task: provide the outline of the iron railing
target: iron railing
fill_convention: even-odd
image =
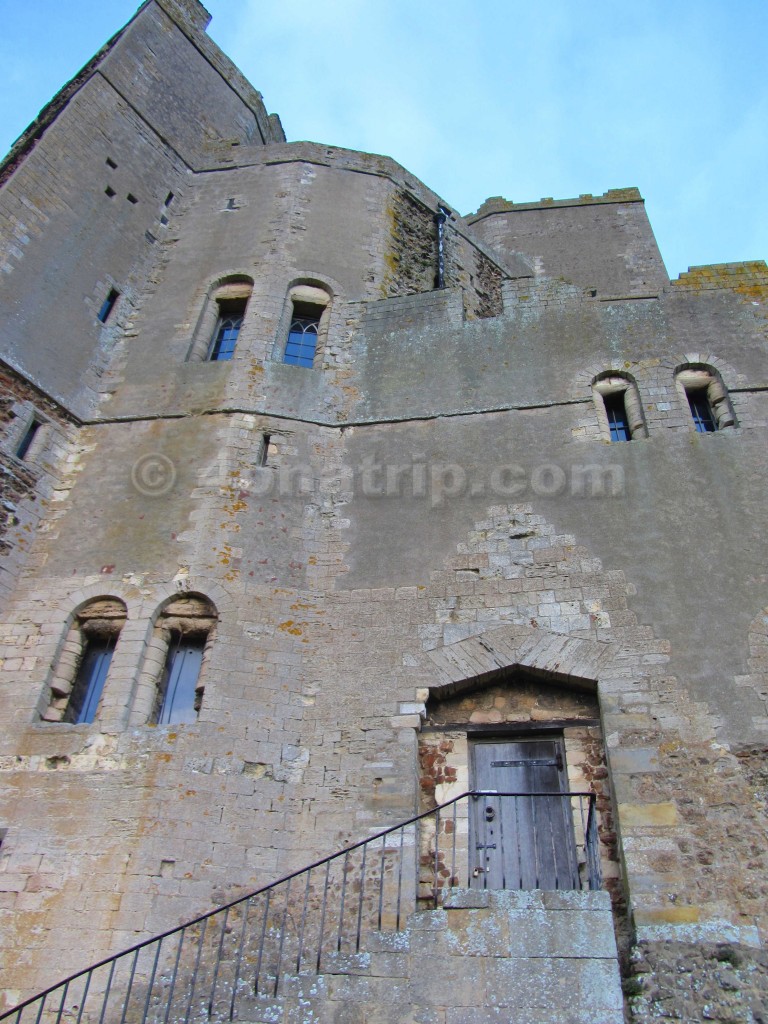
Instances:
[[[601,887],[595,795],[590,793],[500,793],[475,790],[389,828],[211,912],[96,963],[0,1015],[0,1020],[20,1024],[185,1024],[253,1018],[254,1011],[276,997],[287,976],[320,973],[339,953],[360,952],[366,933],[403,930],[408,914],[418,907],[438,907],[446,890],[454,887],[595,889]]]

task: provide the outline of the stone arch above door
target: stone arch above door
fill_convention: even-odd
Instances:
[[[716,934],[749,944],[759,941],[753,921],[765,918],[749,887],[733,876],[733,864],[750,862],[748,848],[755,829],[738,838],[727,815],[702,814],[711,799],[712,780],[728,779],[728,788],[743,785],[738,759],[716,740],[716,720],[707,703],[693,699],[685,683],[670,672],[671,643],[638,618],[629,603],[635,589],[620,568],[606,567],[595,554],[524,505],[490,507],[438,570],[431,574],[428,588],[415,588],[412,621],[417,621],[418,643],[403,652],[403,675],[413,687],[393,726],[414,729],[414,747],[422,746],[419,780],[423,803],[440,802],[470,787],[469,760],[458,747],[472,742],[470,731],[454,721],[429,744],[425,705],[436,698],[446,702],[508,684],[517,673],[537,681],[542,694],[566,687],[598,697],[601,732],[615,815],[604,832],[615,832],[623,866],[630,921],[642,941],[702,941]],[[722,880],[727,878],[733,895],[724,901]],[[566,752],[568,766],[585,761]],[[742,818],[751,812],[745,799],[739,807]],[[732,854],[737,842],[745,849],[740,859]],[[459,735],[449,750],[450,730]],[[760,657],[758,640],[752,657]]]
[[[427,656],[435,672],[435,683],[430,685],[430,695],[443,696],[486,683],[513,669],[528,670],[543,679],[567,683],[574,687],[595,690],[598,678],[614,657],[615,643],[585,639],[525,626],[506,625],[427,652]]]
[[[429,657],[443,681],[430,687],[418,740],[420,811],[450,802],[468,791],[503,793],[495,810],[505,818],[504,835],[511,821],[520,826],[519,814],[544,814],[551,823],[561,818],[566,805],[521,795],[537,788],[530,773],[555,772],[559,781],[548,783],[565,796],[577,819],[585,819],[588,793],[596,800],[598,842],[597,846],[604,886],[610,891],[619,922],[625,922],[626,897],[620,874],[613,809],[595,680],[586,674],[595,672],[610,653],[610,645],[549,634],[532,636],[539,631],[507,626],[435,651]],[[520,864],[546,864],[548,855],[561,848],[553,836],[537,838],[523,828],[512,847],[507,842],[505,866],[511,870],[514,862],[520,870],[519,886],[527,889],[530,878]],[[572,847],[573,858],[562,854],[576,872],[564,888],[585,885],[587,858],[584,837],[575,826],[558,837]],[[481,856],[470,841],[468,854],[475,876],[487,869],[471,859]],[[485,773],[479,765],[501,767],[502,780]],[[489,861],[500,852],[492,835],[486,854]],[[469,817],[480,813],[475,798],[467,803]],[[540,878],[537,887],[550,887]],[[583,674],[569,675],[574,668]],[[538,850],[540,840],[547,849]]]

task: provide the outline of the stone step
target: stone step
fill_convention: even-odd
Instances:
[[[335,952],[324,955],[321,975],[282,976],[278,999],[264,996],[245,998],[238,1005],[237,1019],[252,1024],[373,1024],[623,1024],[623,1003],[609,899],[607,893],[573,892],[488,892],[455,888],[445,894],[443,908],[419,910],[409,916],[404,932],[373,933],[364,937],[365,949],[358,952]]]

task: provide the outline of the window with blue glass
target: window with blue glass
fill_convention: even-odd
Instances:
[[[726,388],[717,370],[706,364],[688,364],[676,370],[676,380],[681,399],[687,404],[691,417],[691,427],[698,433],[704,434],[717,432],[736,426],[736,417]]]
[[[64,717],[65,722],[77,724],[89,724],[94,722],[112,658],[116,638],[111,636],[88,639],[77,673]]]
[[[626,408],[624,391],[617,391],[604,395],[604,404],[609,427],[611,441],[629,441],[632,437]]]
[[[34,417],[27,426],[16,448],[15,454],[18,459],[22,460],[26,459],[42,425],[43,424]]]
[[[127,617],[125,604],[117,598],[104,597],[95,599],[84,606],[78,613],[69,630],[54,668],[50,684],[50,704],[41,717],[44,721],[77,724],[91,724],[98,718],[100,705],[104,695],[114,652]]]
[[[156,626],[167,649],[162,673],[157,677],[153,707],[147,708],[148,720],[151,724],[164,725],[195,722],[202,705],[204,688],[203,673],[206,654],[217,619],[217,613],[211,602],[203,595],[191,593],[175,598],[161,610]]]
[[[158,688],[158,696],[155,720],[158,725],[196,722],[202,701],[202,689],[199,685],[200,674],[207,635],[186,636],[172,635],[164,672]]]
[[[116,289],[111,288],[104,300],[97,315],[97,319],[103,324],[107,322],[116,304],[120,294]]]
[[[208,357],[209,361],[224,361],[232,359],[243,322],[247,303],[246,299],[219,300],[218,305],[219,314],[210,346]]]
[[[292,305],[292,314],[284,356],[284,362],[290,364],[309,368],[313,367],[317,349],[319,328],[324,307],[302,302],[294,301]]]
[[[706,389],[701,388],[688,391],[686,393],[696,432],[703,433],[713,432],[717,430],[717,425],[708,398]]]
[[[602,433],[606,440],[613,442],[625,442],[648,436],[639,392],[636,383],[632,377],[611,371],[607,371],[593,380],[592,386]]]

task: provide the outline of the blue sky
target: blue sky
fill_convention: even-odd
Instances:
[[[768,77],[765,73],[768,5],[765,0],[642,0],[595,0],[588,6],[572,0],[378,0],[209,0],[210,34],[262,93],[269,111],[279,112],[289,140],[305,139],[393,156],[462,213],[474,211],[490,195],[521,201],[571,197],[635,184],[642,192],[668,270],[673,277],[690,265],[768,258],[768,213],[764,185],[768,161]],[[0,0],[0,150],[5,151],[50,97],[134,12],[139,0]]]

